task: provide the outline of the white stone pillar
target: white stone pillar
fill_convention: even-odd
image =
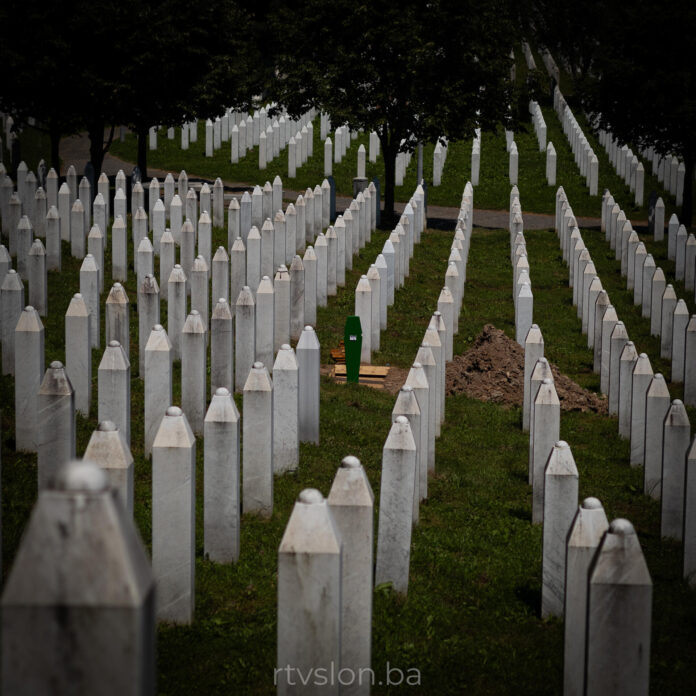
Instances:
[[[640,353],[634,365],[631,378],[630,439],[630,464],[634,467],[643,465],[645,456],[646,407],[647,392],[653,377],[653,370],[649,358],[646,353]]]
[[[663,270],[659,267],[654,270],[650,287],[650,331],[652,336],[660,336],[662,324],[662,298],[666,288],[666,279]]]
[[[258,287],[256,294],[255,325],[255,359],[265,365],[271,365],[273,360],[274,320],[274,291],[273,284],[268,275],[264,275]]]
[[[540,386],[534,402],[534,414],[531,421],[532,455],[533,459],[532,470],[533,503],[532,510],[532,523],[537,524],[543,523],[544,501],[544,471],[555,444],[559,439],[560,421],[560,404],[552,378],[545,378]]]
[[[210,344],[211,356],[210,361],[211,383],[211,395],[214,395],[219,388],[226,388],[231,392],[233,388],[233,377],[234,373],[233,364],[234,326],[230,306],[225,298],[221,297],[217,302],[211,317],[211,331]]]
[[[672,285],[668,283],[662,296],[660,315],[661,317],[660,340],[660,357],[671,360],[673,331],[673,316],[677,303],[677,299],[676,294]]]
[[[278,351],[273,368],[273,473],[282,473],[296,470],[299,462],[299,368],[295,353],[288,343],[282,345]]]
[[[195,602],[195,438],[184,413],[179,407],[169,406],[166,411],[156,435],[152,450],[152,567],[157,583],[157,620],[181,624],[189,624],[193,621]]]
[[[305,321],[305,274],[304,265],[299,255],[294,255],[289,271],[290,279],[290,335],[293,340],[299,340]]]
[[[674,309],[672,323],[672,343],[671,366],[671,381],[674,383],[680,383],[684,381],[685,350],[686,330],[689,320],[689,313],[687,305],[683,299],[679,299]]]
[[[320,232],[315,241],[314,249],[317,260],[317,307],[326,307],[328,300],[328,244],[324,234]]]
[[[612,330],[610,335],[609,352],[609,365],[608,388],[609,401],[608,406],[610,415],[619,415],[619,400],[620,360],[622,352],[629,339],[623,321],[617,321]]]
[[[628,520],[616,519],[610,525],[598,549],[589,579],[587,621],[586,696],[597,696],[608,693],[645,696],[649,693],[649,676],[652,600],[652,581],[633,525]]]
[[[229,390],[222,386],[215,391],[205,417],[204,428],[204,553],[210,560],[221,563],[235,562],[239,559],[240,545],[240,440],[239,413]]]
[[[181,338],[181,390],[182,408],[194,433],[202,435],[206,406],[206,330],[200,314],[196,309],[192,309],[183,326]]]
[[[39,389],[38,400],[38,435],[37,439],[38,451],[38,489],[42,490],[52,485],[59,470],[75,456],[76,442],[75,397],[73,389],[62,363],[54,360],[46,371]]]
[[[686,456],[690,445],[691,431],[689,419],[684,406],[681,400],[675,399],[666,414],[663,425],[662,463],[661,508],[661,525],[660,530],[661,536],[681,541],[683,540],[683,519],[686,466]]]
[[[317,489],[305,489],[300,493],[285,530],[278,552],[278,578],[277,667],[275,671],[279,695],[297,693],[298,675],[314,673],[319,670],[328,675],[337,665],[341,665],[342,597],[342,546],[341,537],[328,505]],[[319,689],[325,694],[339,694],[339,683],[337,679],[332,683]]]
[[[248,234],[246,242],[247,247],[246,252],[246,283],[251,288],[257,289],[261,278],[262,259],[261,242],[261,234],[256,226],[252,226]]]
[[[84,454],[84,460],[97,464],[106,475],[109,485],[117,492],[119,501],[131,518],[133,514],[134,477],[134,461],[130,449],[115,424],[111,421],[102,421],[92,434]]]
[[[173,377],[172,373],[173,353],[172,345],[162,325],[156,324],[152,328],[145,346],[144,379],[144,448],[146,457],[150,457],[153,443],[168,404],[172,402],[172,387]]]
[[[588,573],[597,549],[609,525],[600,500],[590,497],[585,499],[576,514],[569,532],[567,543],[565,588],[564,641],[564,696],[584,696],[586,641],[586,620],[588,585]]]
[[[537,324],[532,324],[525,339],[525,351],[523,397],[523,431],[529,432],[530,426],[530,416],[532,403],[531,388],[531,379],[532,373],[537,362],[544,354],[544,342],[542,334]]]
[[[261,362],[254,362],[243,388],[243,513],[256,513],[263,517],[271,517],[273,510],[273,386],[267,370]]]
[[[645,445],[644,476],[644,493],[657,500],[661,499],[664,421],[671,404],[671,398],[664,377],[658,372],[653,378],[646,394]]]
[[[303,330],[297,345],[297,359],[299,370],[299,442],[309,442],[319,445],[320,432],[320,345],[315,332],[311,326],[307,325]]]
[[[40,239],[35,239],[30,248],[27,261],[29,302],[36,310],[40,316],[46,316],[48,312],[47,279],[46,254],[44,246]]]
[[[112,227],[112,280],[117,281],[126,282],[128,274],[127,233],[124,218],[119,215],[114,220]]]
[[[366,472],[356,457],[348,456],[343,459],[334,479],[328,498],[328,504],[342,543],[341,589],[342,599],[341,624],[341,648],[340,661],[341,669],[348,669],[353,677],[353,683],[345,689],[348,694],[369,695],[370,687],[372,603],[373,519],[374,496]]]
[[[14,379],[15,395],[14,401],[15,411],[15,447],[16,451],[38,452],[39,427],[38,394],[44,374],[44,328],[38,313],[34,307],[28,305],[22,311],[14,329],[14,354],[15,360]]]
[[[90,314],[81,294],[77,293],[72,297],[65,316],[65,347],[66,361],[65,370],[74,388],[75,402],[75,407],[83,416],[87,417],[90,411],[92,391],[92,347],[90,337]]]
[[[383,449],[378,530],[377,555],[375,573],[375,585],[391,582],[394,590],[399,593],[405,595],[408,587],[412,522],[416,464],[416,447],[408,420],[405,416],[399,416],[392,425]]]
[[[685,333],[685,353],[684,376],[683,401],[688,406],[696,406],[696,315],[692,315],[687,325]]]
[[[61,473],[55,489],[41,493],[24,535],[3,595],[3,617],[2,634],[3,660],[9,667],[2,672],[2,693],[58,694],[71,692],[117,694],[154,693],[156,680],[155,653],[154,580],[147,555],[133,521],[118,503],[104,473],[89,462],[72,462]],[[42,573],[37,574],[34,558],[41,557]],[[104,660],[104,645],[108,645],[110,659]],[[113,587],[121,588],[121,592],[114,594]]]
[[[545,618],[551,616],[563,617],[564,613],[566,586],[566,541],[576,513],[578,502],[578,471],[568,442],[560,441],[554,445],[544,473],[543,530],[543,543],[541,617]]]
[[[533,316],[533,296],[530,283],[523,283],[521,286],[517,295],[515,308],[516,340],[520,345],[524,345],[525,338],[532,324]]]
[[[417,523],[419,519],[419,504],[423,497],[420,492],[420,466],[422,459],[423,446],[427,450],[428,442],[421,442],[422,426],[421,421],[422,417],[418,401],[412,386],[404,383],[399,392],[392,411],[392,424],[400,416],[404,416],[408,419],[416,448],[416,458],[415,462],[416,472],[414,480],[413,513],[413,524]]]
[[[411,388],[416,397],[420,414],[420,434],[419,438],[420,444],[417,463],[418,491],[420,500],[427,499],[428,472],[431,468],[430,461],[432,453],[432,467],[434,471],[434,421],[431,412],[431,393],[429,384],[423,364],[417,360],[427,351],[431,367],[433,367],[434,361],[428,345],[418,350],[417,359],[409,371],[405,384]]]
[[[173,359],[177,360],[181,358],[181,333],[185,322],[187,301],[186,294],[186,286],[187,278],[182,268],[179,264],[175,264],[169,277],[168,282],[168,321],[167,332],[172,345],[173,354]]]
[[[243,241],[241,237],[237,237],[231,247],[230,252],[230,303],[234,305],[243,287],[246,283],[247,272],[246,267],[246,249]]]
[[[124,288],[120,283],[116,282],[111,289],[105,303],[105,338],[107,345],[112,341],[118,341],[123,349],[127,359],[129,359],[130,337],[130,317],[129,300]]]
[[[372,302],[372,291],[370,283],[366,275],[362,275],[356,288],[355,295],[355,314],[360,318],[362,333],[361,363],[371,364],[371,352]]]
[[[107,345],[98,369],[98,422],[108,420],[113,421],[120,431],[129,447],[131,443],[130,434],[130,410],[131,406],[130,391],[130,363],[119,341],[113,339]]]
[[[317,295],[317,284],[318,268],[317,257],[311,245],[306,248],[304,256],[302,261],[304,269],[304,323],[315,327],[316,323]]]

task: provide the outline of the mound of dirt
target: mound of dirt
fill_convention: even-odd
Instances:
[[[446,380],[446,393],[451,395],[461,393],[485,401],[490,401],[506,405],[522,406],[523,396],[524,362],[524,349],[515,341],[492,325],[486,325],[469,350],[465,353],[454,357],[453,361],[447,365]],[[607,401],[594,393],[584,389],[561,372],[552,364],[551,366],[557,392],[562,410],[603,413],[607,413]]]

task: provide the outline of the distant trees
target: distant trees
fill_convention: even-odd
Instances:
[[[482,3],[471,0],[433,0],[429,2],[378,0],[357,4],[348,0],[306,0],[297,8],[278,7],[276,13],[277,72],[270,95],[296,116],[313,105],[329,113],[334,123],[377,132],[385,165],[385,214],[394,214],[395,161],[399,151],[413,149],[418,141],[434,141],[443,135],[453,140],[472,136],[475,126],[490,130],[509,116],[508,106],[519,103],[509,80],[511,61],[509,54],[516,35],[509,5],[504,1]]]
[[[685,161],[684,197],[680,220],[690,226],[693,218],[693,173],[696,162],[696,63],[693,52],[693,38],[696,34],[696,4],[691,0],[674,0],[668,4],[654,0],[635,0],[630,3],[573,3],[557,3],[552,0],[532,0],[532,13],[538,41],[549,47],[556,57],[568,63],[575,79],[576,98],[585,110],[622,142],[640,146],[654,146],[661,155],[675,154]]]
[[[0,9],[0,108],[12,114],[20,125],[32,116],[51,136],[51,164],[58,169],[58,144],[61,136],[85,129],[90,137],[90,157],[96,171],[100,171],[111,137],[104,142],[105,129],[118,123],[132,127],[139,136],[139,166],[146,173],[146,136],[150,125],[175,125],[195,116],[205,117],[220,114],[224,107],[247,104],[262,75],[254,59],[256,42],[252,40],[253,16],[232,0],[201,4],[180,0],[146,3],[135,0],[68,1],[44,0],[4,0]]]

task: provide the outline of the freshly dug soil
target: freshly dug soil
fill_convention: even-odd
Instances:
[[[446,380],[446,393],[450,395],[462,393],[474,398],[510,406],[521,406],[523,401],[524,349],[502,331],[489,324],[475,340],[471,348],[464,354],[455,356],[452,362],[447,365]],[[551,367],[560,404],[562,410],[603,413],[607,413],[607,401],[593,392],[586,390],[564,375],[552,363]]]

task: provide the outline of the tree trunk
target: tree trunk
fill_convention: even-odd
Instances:
[[[101,119],[97,119],[89,124],[88,133],[90,141],[90,160],[94,169],[95,174],[97,177],[102,170],[103,161],[105,152],[104,149],[104,136],[105,122]]]
[[[397,153],[397,147],[388,142],[386,136],[381,142],[385,171],[384,194],[384,207],[382,225],[390,227],[394,217],[395,177],[395,165]]]
[[[147,177],[147,156],[148,144],[149,130],[147,126],[139,125],[136,130],[137,136],[137,164],[141,174],[141,179],[144,181]]]
[[[52,166],[55,170],[59,177],[61,170],[60,163],[60,156],[59,152],[61,134],[59,125],[55,121],[51,121],[49,126],[50,148],[51,168]]]
[[[692,226],[693,212],[693,178],[694,166],[696,159],[692,153],[686,153],[684,162],[685,168],[683,199],[680,222],[688,228]]]

